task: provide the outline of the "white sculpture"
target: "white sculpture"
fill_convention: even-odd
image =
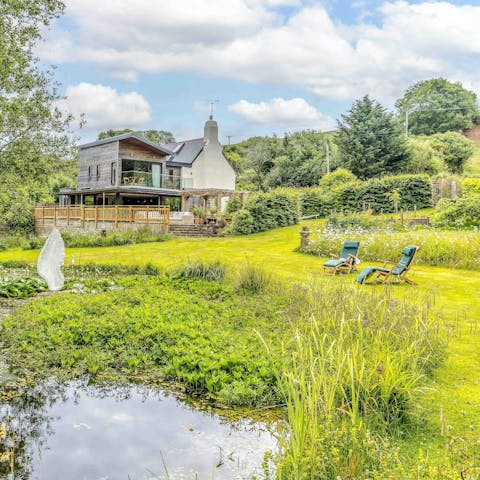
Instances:
[[[58,291],[64,286],[64,277],[60,267],[64,264],[65,252],[65,247],[63,239],[60,234],[59,230],[55,228],[51,232],[41,251],[37,264],[37,270],[39,274],[46,282],[50,291]]]

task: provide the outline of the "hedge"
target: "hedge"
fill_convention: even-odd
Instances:
[[[327,216],[330,212],[332,208],[331,198],[325,194],[323,190],[318,188],[305,188],[300,193],[299,199],[300,203],[301,216],[314,216],[316,215],[322,217]]]
[[[325,192],[321,189],[314,189],[301,195],[302,216],[315,215],[325,216],[332,211],[338,211],[349,213],[361,211],[367,208],[376,213],[391,213],[395,211],[395,206],[391,197],[394,191],[398,191],[399,197],[398,207],[408,210],[432,207],[432,184],[430,178],[426,175],[401,175],[372,179],[364,182],[354,181],[347,183],[329,192]]]
[[[250,233],[265,231],[277,227],[292,225],[298,223],[300,214],[299,203],[299,192],[294,189],[289,190],[285,189],[280,189],[265,193],[258,193],[250,196],[245,203],[244,209],[239,211],[234,217],[232,223],[232,233],[246,233],[251,218],[253,222]]]
[[[402,175],[373,179],[363,182],[356,180],[350,182],[336,188],[277,189],[267,193],[255,193],[248,198],[240,215],[234,215],[232,226],[232,233],[243,234],[265,231],[274,228],[298,223],[299,217],[316,215],[323,217],[329,215],[332,211],[350,213],[359,212],[367,208],[376,213],[391,213],[395,211],[395,206],[391,195],[398,192],[398,207],[407,210],[426,208],[432,206],[432,184],[430,178],[426,175]]]

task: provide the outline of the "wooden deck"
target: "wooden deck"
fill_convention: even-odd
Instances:
[[[35,232],[39,232],[56,227],[68,230],[70,226],[73,229],[85,229],[89,230],[96,229],[122,229],[147,225],[157,226],[162,227],[164,232],[168,232],[170,217],[170,206],[124,206],[120,205],[110,206],[73,206],[43,205],[34,207]]]

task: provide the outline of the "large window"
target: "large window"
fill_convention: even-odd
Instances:
[[[152,170],[158,171],[157,170],[161,165],[150,162],[130,159],[122,159],[122,185],[132,185],[153,187]]]
[[[157,188],[161,188],[179,190],[181,187],[181,178],[178,170],[173,169],[169,169],[166,175],[162,170],[162,164],[160,163],[137,160],[129,159],[122,159],[121,185],[141,186]]]

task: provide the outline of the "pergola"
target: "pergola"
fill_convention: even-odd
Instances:
[[[195,198],[201,198],[203,203],[202,207],[208,210],[209,200],[215,199],[215,205],[220,210],[222,197],[230,197],[234,195],[239,195],[243,202],[248,193],[234,190],[218,189],[213,188],[211,189],[189,189],[181,192],[181,211],[187,211],[191,209],[189,200]]]

